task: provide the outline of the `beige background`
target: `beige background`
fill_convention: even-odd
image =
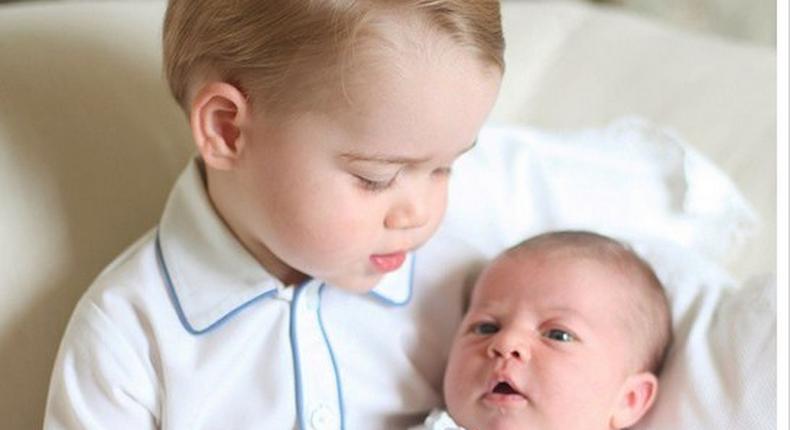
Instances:
[[[684,28],[700,31],[706,31],[753,43],[775,46],[776,38],[776,2],[772,0],[755,0],[751,1],[737,0],[605,0],[598,2],[613,5],[645,15],[650,15]]]
[[[772,0],[754,0],[750,1],[738,0],[587,0],[599,3],[605,3],[644,15],[648,15],[684,28],[700,31],[710,32],[752,43],[775,46],[776,24],[776,2]],[[20,2],[30,0],[0,0],[0,3]],[[549,2],[553,0],[519,0],[523,1],[540,1]]]

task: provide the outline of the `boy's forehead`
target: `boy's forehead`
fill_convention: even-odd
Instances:
[[[377,144],[380,152],[388,152],[392,146],[409,153],[402,155],[412,157],[427,157],[437,155],[424,152],[430,147],[429,142],[445,146],[453,157],[472,146],[476,139],[478,131],[494,103],[499,87],[499,77],[474,71],[451,73],[452,64],[431,64],[412,59],[401,59],[407,63],[403,67],[414,67],[414,72],[407,76],[397,77],[390,72],[375,72],[366,78],[370,82],[345,87],[344,100],[328,113],[345,129],[349,131],[354,142],[366,143],[358,149],[359,155],[375,155]],[[465,61],[476,61],[470,58],[458,62],[462,67]],[[364,69],[354,73],[365,74]]]
[[[367,92],[393,89],[398,92],[401,88],[389,88],[383,83],[408,84],[412,85],[417,77],[425,76],[427,71],[432,71],[434,75],[440,69],[449,78],[460,76],[470,79],[479,79],[480,75],[492,75],[485,78],[500,80],[502,73],[499,67],[483,60],[476,51],[460,43],[451,36],[426,23],[423,17],[418,14],[407,14],[383,11],[377,14],[365,27],[367,29],[354,38],[350,48],[342,52],[338,61],[343,90],[349,92],[345,95],[354,104],[360,103],[354,97],[354,90],[359,89]]]
[[[343,98],[349,107],[364,110],[370,109],[371,98],[386,97],[406,93],[412,96],[408,103],[419,103],[431,98],[431,93],[459,83],[465,84],[461,91],[462,94],[472,94],[494,86],[498,87],[502,76],[489,65],[481,62],[471,51],[450,43],[445,46],[424,49],[408,46],[392,48],[382,43],[371,45],[354,55],[340,75]]]

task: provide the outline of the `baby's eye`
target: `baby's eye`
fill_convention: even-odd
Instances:
[[[576,340],[576,337],[572,334],[564,330],[558,329],[551,329],[543,333],[543,336],[549,339],[560,342],[571,342]]]
[[[489,322],[484,322],[473,325],[473,333],[480,335],[488,335],[497,333],[499,331],[499,327],[497,324]]]
[[[375,180],[367,178],[363,176],[357,175],[353,175],[359,182],[363,189],[374,192],[381,191],[385,190],[391,187],[394,183],[397,176],[384,180]]]

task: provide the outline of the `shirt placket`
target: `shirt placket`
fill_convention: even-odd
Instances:
[[[333,354],[321,318],[321,294],[325,284],[318,281],[309,281],[295,289],[291,305],[290,335],[294,362],[296,402],[299,427],[303,430],[338,430],[343,428],[342,394],[339,375]]]

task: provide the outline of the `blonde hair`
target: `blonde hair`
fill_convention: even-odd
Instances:
[[[504,72],[503,43],[499,0],[194,0],[169,0],[165,17],[163,33],[164,69],[173,97],[188,112],[192,87],[208,74],[237,86],[251,99],[260,97],[268,108],[281,112],[290,112],[307,107],[323,107],[334,90],[342,89],[342,75],[361,39],[387,37],[376,26],[376,20],[386,16],[413,17],[426,24],[428,29],[446,36],[459,46],[470,49],[486,65],[492,65]]]
[[[672,341],[672,324],[668,301],[663,286],[651,266],[628,245],[607,236],[587,231],[576,231],[568,230],[549,232],[532,237],[508,249],[505,255],[515,255],[533,251],[587,258],[616,267],[635,280],[629,299],[630,309],[624,310],[629,326],[640,344],[645,346],[644,350],[639,352],[642,356],[637,358],[639,371],[649,371],[659,376]]]

